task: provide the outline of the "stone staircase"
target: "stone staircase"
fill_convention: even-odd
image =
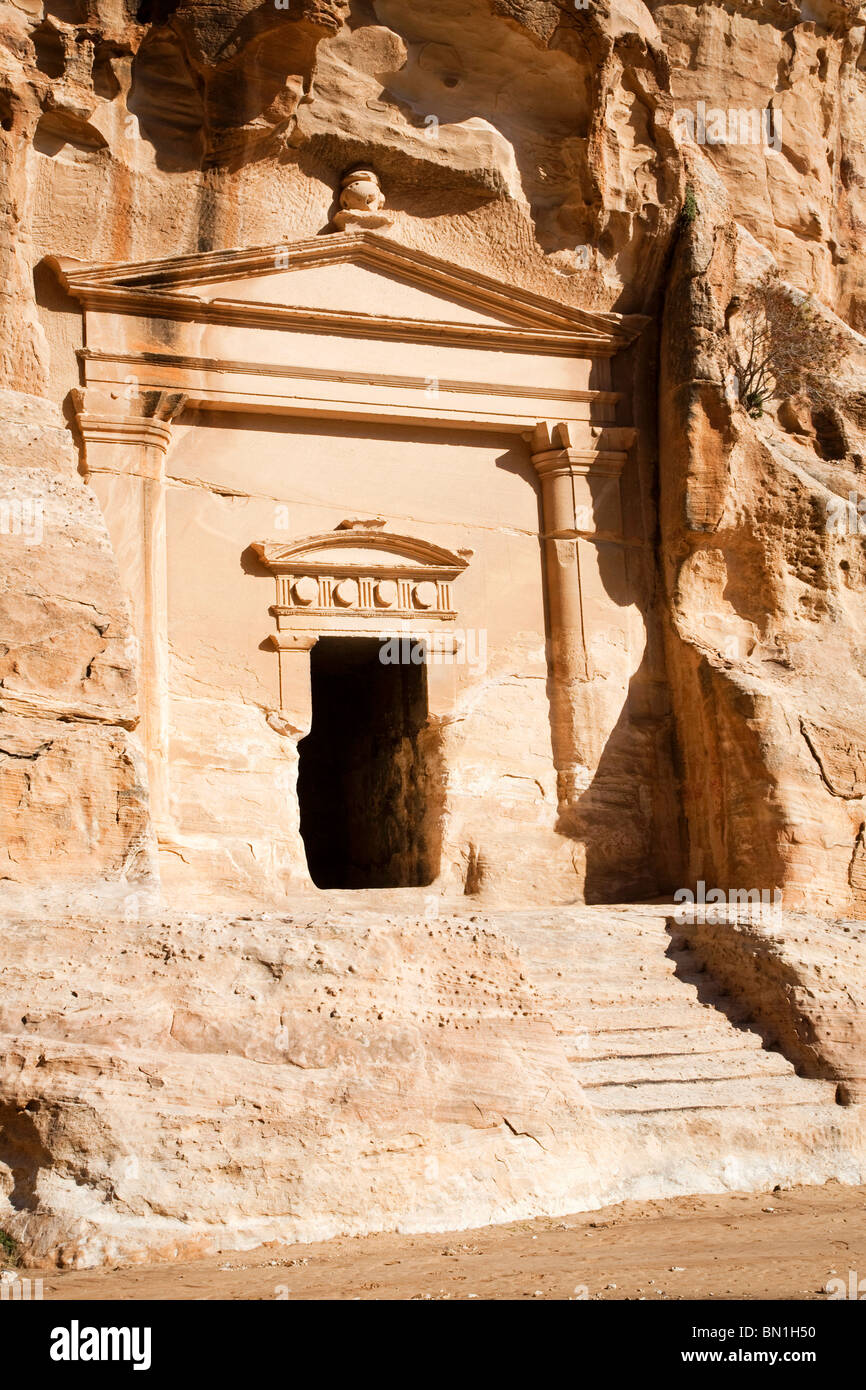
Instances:
[[[673,1119],[722,1119],[725,1112],[770,1112],[787,1127],[832,1122],[839,1114],[833,1082],[802,1078],[778,1051],[768,1049],[733,1001],[719,990],[675,931],[666,927],[671,908],[637,907],[570,908],[497,914],[500,924],[518,947],[529,977],[564,1043],[570,1063],[591,1104],[613,1123],[626,1121],[660,1131]]]

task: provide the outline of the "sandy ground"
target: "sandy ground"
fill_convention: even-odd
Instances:
[[[314,1245],[270,1247],[188,1263],[81,1272],[44,1273],[44,1297],[81,1300],[462,1299],[824,1299],[827,1280],[860,1270],[866,1297],[866,1189],[829,1184],[821,1188],[797,1188],[773,1193],[692,1197],[621,1205],[558,1219],[541,1219],[448,1234],[406,1236],[390,1234],[338,1239]]]

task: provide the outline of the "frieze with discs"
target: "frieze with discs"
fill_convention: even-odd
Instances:
[[[315,620],[337,619],[343,625],[347,618],[370,619],[395,618],[452,621],[457,617],[451,587],[470,561],[472,550],[453,552],[418,538],[386,532],[384,520],[344,520],[334,531],[289,542],[261,542],[252,547],[276,577],[276,602],[273,607],[279,632]]]

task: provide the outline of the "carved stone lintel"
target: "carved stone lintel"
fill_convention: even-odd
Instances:
[[[349,519],[330,532],[290,541],[257,543],[252,547],[276,577],[276,602],[271,609],[277,620],[277,630],[269,639],[279,654],[281,713],[290,729],[302,737],[311,720],[309,652],[320,636],[404,636],[435,640],[437,652],[450,648],[445,634],[458,615],[452,604],[452,584],[468,566],[472,551],[452,552],[419,538],[386,532],[384,519]],[[452,709],[455,677],[452,662],[443,673],[434,662],[427,679],[432,709]]]
[[[471,552],[454,553],[417,538],[386,532],[381,517],[368,522],[352,519],[331,532],[287,542],[262,542],[252,547],[276,577],[276,602],[272,610],[277,617],[279,633],[320,627],[324,631],[338,622],[340,631],[378,631],[383,624],[397,620],[454,621],[456,614],[452,604],[452,583],[467,566]]]

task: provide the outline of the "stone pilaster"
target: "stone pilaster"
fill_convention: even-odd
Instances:
[[[165,457],[171,440],[171,423],[185,406],[184,394],[170,391],[132,392],[117,396],[91,388],[77,396],[77,424],[84,443],[84,472],[101,505],[130,604],[139,645],[139,706],[142,740],[147,754],[152,819],[158,838],[170,838],[172,822],[169,788],[169,743],[166,513]]]
[[[318,641],[318,634],[310,632],[297,632],[282,630],[270,635],[270,641],[278,652],[279,668],[280,712],[288,727],[288,731],[299,739],[310,732],[312,721],[311,675],[309,654]]]
[[[541,483],[543,543],[550,643],[550,663],[553,746],[560,808],[568,808],[586,787],[601,753],[592,689],[595,676],[606,674],[595,669],[591,640],[594,633],[604,627],[617,603],[617,587],[624,596],[624,566],[620,545],[622,534],[620,475],[635,431],[616,427],[541,422],[531,436],[532,461]]]

